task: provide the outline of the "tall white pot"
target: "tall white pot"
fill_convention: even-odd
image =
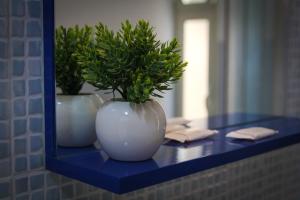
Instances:
[[[57,95],[56,100],[56,133],[57,143],[59,146],[72,147],[80,147],[87,146],[92,144],[96,141],[97,137],[96,138],[95,124],[96,114],[101,105],[103,101],[98,95],[94,94],[80,94],[78,95]]]
[[[138,104],[122,101],[109,101],[103,104],[103,106],[98,111],[96,119],[96,128],[97,136],[102,148],[108,155],[112,159],[123,161],[140,161],[150,159],[160,146],[164,139],[166,124],[166,119],[165,114],[161,106],[156,101],[152,100],[144,103]]]

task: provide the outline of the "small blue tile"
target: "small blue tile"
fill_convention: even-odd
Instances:
[[[43,140],[41,136],[31,136],[31,152],[33,152],[41,150],[43,146]]]
[[[18,194],[23,193],[28,191],[28,177],[22,177],[24,178],[19,178],[15,180],[15,190],[16,194]]]
[[[5,159],[9,157],[10,155],[10,147],[9,143],[5,142],[4,144],[4,142],[0,142],[0,159]]]
[[[44,187],[44,175],[42,174],[38,175],[35,175],[30,177],[30,184],[31,190],[34,190],[39,189]]]
[[[29,200],[29,195],[27,194],[24,195],[16,197],[16,200]]]
[[[49,200],[59,200],[60,198],[60,193],[58,188],[55,188],[47,190],[46,199]]]
[[[36,98],[38,99],[30,99],[29,104],[29,114],[38,114],[42,113],[43,109],[42,99],[40,98]]]
[[[82,183],[77,183],[75,186],[76,195],[79,195],[83,193],[87,193],[87,185]]]
[[[0,41],[0,58],[7,58],[8,56],[8,46],[6,42],[2,41]]]
[[[34,117],[32,118],[30,118],[30,131],[33,133],[41,133],[43,130],[43,122],[42,118]]]
[[[20,40],[13,40],[12,43],[12,52],[13,56],[17,57],[24,56],[24,50],[25,46],[24,41]]]
[[[102,195],[102,199],[105,200],[112,200],[112,193],[108,192],[104,192]]]
[[[28,4],[28,12],[30,17],[35,18],[40,18],[41,16],[41,5],[39,1],[29,1]]]
[[[12,22],[12,36],[15,37],[23,37],[24,35],[24,29],[25,31],[24,25],[25,27],[24,22],[24,20],[22,20],[14,19]]]
[[[24,99],[18,99],[14,100],[14,115],[17,116],[25,116],[26,114],[26,103]]]
[[[10,1],[6,0],[0,0],[0,17],[8,16],[8,2]]]
[[[11,193],[11,186],[10,182],[4,182],[0,183],[0,198],[2,198],[9,197]]]
[[[9,138],[9,132],[8,123],[4,122],[0,122],[0,140],[5,140]]]
[[[36,79],[38,80],[29,80],[29,95],[41,94],[42,90],[42,83],[40,79]]]
[[[8,82],[0,82],[0,92],[1,90],[0,95],[0,99],[8,99],[9,97],[9,86]]]
[[[13,93],[15,97],[24,96],[25,96],[25,89],[26,91],[25,87],[26,89],[25,81],[23,80],[14,80],[13,83]]]
[[[31,56],[41,56],[42,45],[41,41],[30,41],[28,47],[28,55]]]
[[[35,191],[37,192],[32,192],[31,199],[32,200],[44,200],[44,192],[42,191]]]
[[[27,158],[25,157],[18,157],[20,158],[16,158],[15,161],[15,172],[20,172],[27,171]]]
[[[4,79],[8,78],[8,63],[3,61],[0,61],[0,78],[2,79]]]
[[[41,35],[42,30],[41,25],[39,21],[31,21],[27,23],[27,36],[32,37],[40,37]]]
[[[0,19],[0,39],[1,37],[4,38],[8,36],[8,30],[7,21],[5,20]]]
[[[69,183],[73,181],[73,179],[63,176],[61,176],[61,184]]]
[[[21,138],[23,139],[15,139],[14,144],[14,149],[15,155],[24,154],[26,154],[26,149],[27,143],[26,138]]]
[[[26,132],[27,127],[27,123],[26,119],[17,119],[19,120],[14,120],[14,136],[20,136],[25,134]]]
[[[23,60],[13,60],[13,76],[22,76],[24,75],[25,61]]]
[[[30,158],[30,169],[34,169],[43,167],[44,160],[43,155],[31,155]]]
[[[68,184],[70,185],[63,186],[61,189],[62,198],[65,198],[63,199],[67,198],[72,199],[74,196],[74,188],[73,184]]]
[[[12,14],[13,16],[22,17],[25,15],[25,1],[23,0],[12,0]]]
[[[42,65],[41,67],[41,61],[39,60],[28,60],[29,74],[29,75],[34,77],[39,76],[41,76],[42,72],[41,74]]]
[[[9,107],[8,102],[0,102],[0,120],[5,120],[9,118]]]
[[[3,161],[5,162],[0,162],[0,170],[1,168],[0,173],[0,178],[8,177],[11,176],[11,166],[10,161]]]
[[[60,183],[59,181],[59,177],[61,177],[57,174],[51,172],[47,174],[46,178],[47,182],[47,186],[49,187],[50,186],[54,186],[59,184]]]

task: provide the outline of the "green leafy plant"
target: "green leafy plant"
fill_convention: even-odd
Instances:
[[[115,33],[106,26],[100,23],[96,26],[96,32],[95,41],[92,47],[83,47],[82,53],[78,55],[79,64],[84,66],[84,77],[86,81],[101,90],[111,89],[114,95],[116,90],[119,92],[124,100],[136,103],[141,103],[150,100],[151,96],[160,97],[163,91],[173,89],[169,86],[182,76],[186,63],[181,60],[179,46],[175,38],[169,42],[162,43],[156,39],[156,35],[153,29],[147,21],[141,20],[133,27],[128,20],[123,23],[120,30]]]
[[[80,54],[80,49],[84,47],[87,48],[92,45],[92,28],[88,26],[81,28],[78,26],[67,28],[60,26],[56,30],[55,54],[56,76],[56,85],[62,90],[62,94],[67,95],[77,95],[81,89],[84,82],[85,82],[82,71],[83,69],[82,64],[78,62],[76,55]]]

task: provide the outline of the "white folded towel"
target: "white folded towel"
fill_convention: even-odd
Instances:
[[[192,121],[181,117],[177,117],[175,118],[171,118],[167,120],[167,125],[183,125],[187,124],[191,122]]]
[[[168,134],[172,132],[177,131],[183,130],[189,128],[183,125],[178,124],[177,126],[177,124],[171,125],[173,124],[169,125],[169,123],[166,127],[166,134]]]
[[[263,138],[274,135],[275,134],[279,132],[276,130],[271,129],[267,128],[259,127],[252,127],[250,128],[241,129],[234,131],[230,132],[225,136],[228,137],[238,139],[256,140],[262,139]]]
[[[188,128],[183,130],[171,132],[165,135],[165,138],[178,141],[179,142],[183,143],[189,141],[193,141],[201,139],[204,139],[211,136],[212,136],[219,132],[215,130],[202,129],[194,128]]]

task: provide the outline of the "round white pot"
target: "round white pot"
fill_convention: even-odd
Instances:
[[[131,103],[124,101],[109,101],[104,103],[97,113],[96,122],[96,128],[97,136],[102,148],[108,155],[112,159],[123,161],[140,161],[150,159],[160,146],[164,139],[166,124],[166,119],[165,114],[160,104],[153,100],[139,104]]]
[[[87,146],[93,144],[96,140],[95,121],[97,112],[103,102],[103,101],[98,95],[94,94],[80,94],[78,95],[57,95],[56,100],[56,133],[57,143],[59,146],[72,147],[80,147]]]

